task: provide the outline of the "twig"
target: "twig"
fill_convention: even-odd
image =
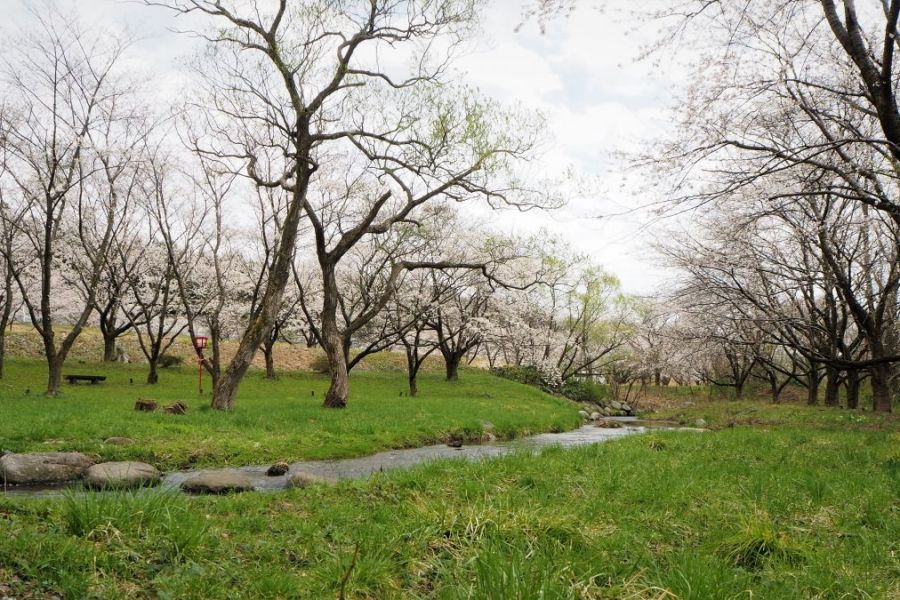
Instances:
[[[359,542],[356,542],[351,563],[341,579],[339,593],[339,600],[345,600],[345,588],[354,568],[356,567],[359,551]]]

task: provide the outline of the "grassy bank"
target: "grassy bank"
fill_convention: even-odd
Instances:
[[[62,397],[48,398],[41,395],[47,367],[39,360],[9,360],[6,377],[0,381],[0,447],[17,452],[61,450],[76,450],[94,454],[104,460],[142,459],[166,470],[195,466],[260,463],[364,455],[388,448],[417,446],[440,441],[452,433],[474,439],[490,428],[499,438],[536,432],[570,429],[580,423],[576,406],[529,387],[493,377],[477,370],[464,371],[458,383],[448,383],[436,372],[421,375],[419,398],[401,396],[407,387],[402,372],[362,372],[351,376],[351,396],[348,408],[338,411],[323,410],[321,404],[328,382],[327,377],[311,373],[285,373],[276,381],[266,380],[259,371],[252,371],[242,385],[235,410],[227,414],[208,409],[208,396],[198,397],[196,372],[189,368],[163,369],[158,386],[142,384],[145,367],[138,365],[71,364],[66,372],[89,372],[108,376],[104,385],[65,385]],[[186,416],[135,412],[132,406],[138,397],[151,398],[164,403],[181,400],[189,406]],[[136,443],[129,446],[104,445],[103,440],[113,436],[131,437]]]
[[[705,421],[706,427],[717,429],[744,426],[753,426],[762,428],[783,427],[810,428],[820,431],[845,431],[849,429],[873,431],[900,431],[900,413],[876,413],[819,406],[807,406],[801,403],[774,404],[768,401],[734,400],[722,402],[686,402],[679,406],[649,410],[644,414],[655,419],[671,420],[684,425],[694,425],[699,418]]]
[[[477,464],[443,462],[356,483],[222,498],[111,495],[62,501],[0,500],[0,581],[9,580],[13,597],[59,590],[68,597],[257,598],[336,598],[345,574],[349,598],[900,598],[900,432],[871,430],[867,421],[839,430],[813,425],[783,424],[765,430],[741,425],[707,433],[662,432],[574,450],[549,449],[538,457],[519,455]]]
[[[290,344],[279,342],[274,345],[274,358],[276,369],[283,371],[321,371],[327,368],[327,361],[323,352],[319,347],[309,348],[302,343]],[[6,332],[6,347],[8,356],[19,358],[42,360],[44,356],[42,341],[31,325],[19,322],[12,325]],[[102,360],[104,347],[102,334],[97,327],[86,327],[78,337],[68,357],[68,365],[73,366],[83,362],[92,363]],[[405,355],[401,352],[380,352],[367,357],[357,365],[356,371],[406,370]],[[132,364],[143,364],[145,360],[136,334],[132,331],[117,338],[117,345]],[[196,355],[188,335],[180,335],[166,353],[181,359],[186,364],[196,364]],[[444,367],[440,356],[431,355],[422,366],[423,371],[439,371]],[[230,358],[237,349],[237,340],[222,340],[222,354]],[[257,368],[265,368],[263,353],[257,352],[252,365]],[[70,329],[60,324],[57,335],[65,335]]]

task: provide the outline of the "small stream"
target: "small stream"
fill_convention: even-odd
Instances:
[[[285,489],[290,474],[304,472],[329,480],[364,479],[376,473],[411,467],[434,460],[445,459],[477,460],[502,456],[518,450],[537,450],[554,446],[566,448],[589,445],[655,430],[692,430],[673,423],[642,421],[634,417],[611,417],[604,420],[617,422],[622,426],[618,428],[603,428],[588,424],[574,430],[558,433],[544,433],[513,440],[469,445],[453,448],[443,444],[415,448],[391,450],[356,458],[296,462],[291,464],[288,474],[280,476],[266,476],[268,465],[222,468],[196,469],[166,473],[157,489],[177,489],[187,479],[201,473],[235,471],[248,476],[257,491]],[[80,484],[76,482],[64,485],[25,486],[8,486],[4,494],[11,497],[48,497],[59,496],[68,488],[77,488]]]

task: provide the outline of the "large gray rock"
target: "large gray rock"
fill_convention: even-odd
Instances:
[[[596,421],[600,419],[602,416],[600,412],[599,412],[594,411],[596,412],[594,412],[590,414],[590,418],[592,421]]]
[[[90,486],[96,488],[133,488],[153,485],[159,482],[161,475],[159,471],[151,465],[141,462],[121,461],[123,462],[110,462],[97,464],[89,467],[85,475],[85,482]]]
[[[45,453],[19,454],[13,453],[3,455],[0,459],[0,479],[9,484],[35,484],[60,483],[80,479],[94,462],[90,457],[78,452],[49,452]]]
[[[238,471],[212,471],[197,474],[186,480],[181,484],[181,488],[188,493],[203,494],[220,494],[244,492],[253,490],[252,482],[247,475]]]
[[[583,419],[588,419],[590,418],[590,414],[587,411],[583,410],[579,410],[578,413]]]

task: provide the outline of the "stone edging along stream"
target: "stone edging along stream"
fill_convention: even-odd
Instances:
[[[217,494],[259,490],[274,490],[339,480],[366,478],[375,473],[410,467],[437,459],[462,459],[473,460],[501,456],[517,450],[538,450],[549,446],[572,447],[594,444],[655,429],[701,431],[697,429],[663,426],[627,417],[620,417],[589,424],[568,432],[539,434],[505,442],[494,442],[456,447],[441,444],[416,448],[392,450],[357,458],[295,462],[289,465],[282,463],[272,466],[253,466],[176,471],[164,475],[151,465],[139,462],[116,462],[94,463],[89,456],[75,452],[21,454],[9,453],[0,457],[0,478],[5,492],[12,496],[38,497],[58,495],[69,486],[82,485],[92,489],[129,489],[156,485],[165,488],[200,494]]]

